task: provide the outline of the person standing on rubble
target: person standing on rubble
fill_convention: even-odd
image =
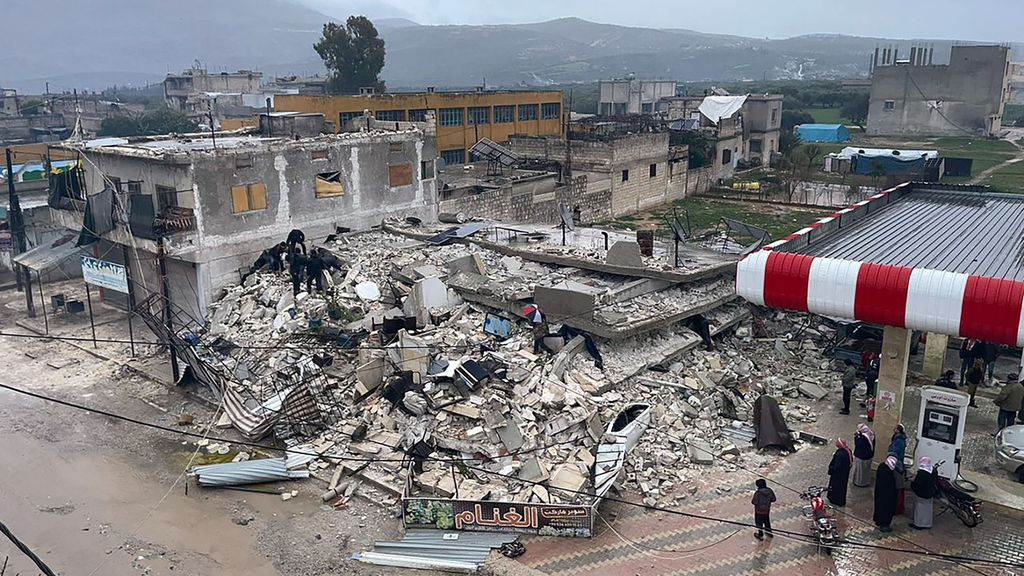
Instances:
[[[313,248],[308,258],[306,258],[306,292],[313,294],[312,289],[314,282],[317,290],[321,293],[324,293],[323,280],[324,264],[318,248]]]
[[[754,507],[754,520],[757,530],[754,535],[758,540],[762,540],[766,533],[769,538],[773,537],[770,519],[771,504],[777,500],[774,491],[768,487],[765,479],[758,479],[756,482],[756,489],[752,498],[751,503]]]
[[[876,475],[874,497],[874,510],[873,521],[882,533],[892,532],[892,520],[896,513],[897,501],[896,476],[897,460],[895,456],[890,455],[878,468]]]
[[[857,372],[854,363],[849,359],[844,360],[845,369],[842,377],[843,399],[843,408],[839,414],[850,414],[850,405],[852,392],[856,386]]]
[[[866,487],[870,485],[871,464],[874,456],[874,448],[875,436],[872,430],[864,423],[860,423],[857,428],[855,435],[853,475],[853,484],[857,487]]]
[[[837,438],[835,444],[837,449],[828,467],[829,481],[827,496],[828,500],[833,504],[840,507],[845,506],[850,473],[853,461],[853,453],[845,439]]]
[[[295,246],[290,254],[289,259],[289,268],[293,289],[293,295],[297,296],[299,292],[302,281],[302,277],[307,265],[307,257],[300,252],[299,247]]]
[[[288,254],[291,254],[295,252],[297,247],[301,247],[301,251],[303,255],[307,254],[307,250],[305,244],[305,235],[301,230],[293,229],[288,235],[287,240]]]

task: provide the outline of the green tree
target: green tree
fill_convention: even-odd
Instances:
[[[680,146],[684,145],[688,146],[688,168],[693,169],[703,167],[709,163],[709,158],[713,157],[714,149],[713,143],[709,139],[698,132],[694,131],[672,131],[670,134],[670,144],[674,146]]]
[[[25,115],[35,115],[44,114],[46,111],[44,101],[37,99],[29,99],[21,102],[19,109],[20,114]]]
[[[155,110],[139,114],[129,114],[105,118],[102,122],[98,135],[123,137],[157,135],[175,133],[190,133],[198,131],[198,125],[183,114],[165,107]]]
[[[869,104],[869,95],[866,93],[858,93],[851,96],[843,106],[841,110],[841,116],[847,118],[859,127],[863,129],[867,119]]]
[[[358,93],[361,87],[372,87],[379,92],[383,92],[385,88],[384,82],[379,79],[379,75],[385,64],[385,45],[372,22],[364,16],[350,16],[344,26],[336,23],[324,24],[321,39],[314,45],[314,49],[322,59],[330,75],[330,88],[333,93],[342,94]]]

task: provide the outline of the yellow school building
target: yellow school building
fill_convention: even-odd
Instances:
[[[277,95],[274,103],[276,111],[320,113],[338,129],[368,110],[380,121],[423,121],[428,110],[433,112],[436,122],[437,153],[449,164],[461,164],[469,161],[469,149],[483,137],[500,143],[513,135],[546,136],[564,136],[562,97],[561,91],[500,91],[442,92],[429,91],[420,93],[391,93],[345,96]]]

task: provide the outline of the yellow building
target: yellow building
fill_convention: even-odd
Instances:
[[[276,95],[274,110],[321,113],[339,129],[352,119],[360,116],[368,109],[380,121],[423,121],[428,110],[432,111],[436,120],[437,148],[440,157],[450,164],[461,164],[468,161],[468,150],[483,137],[500,143],[513,135],[546,136],[563,136],[562,95],[561,91],[478,91],[474,92],[447,92],[393,93],[351,96]]]

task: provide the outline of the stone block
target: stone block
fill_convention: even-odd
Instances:
[[[553,286],[536,286],[534,290],[534,300],[551,320],[556,321],[567,318],[593,320],[596,303],[596,291],[578,283],[562,282]]]
[[[485,264],[482,258],[479,254],[474,253],[454,260],[448,263],[448,269],[449,275],[454,275],[460,272],[482,275],[486,275],[486,269]]]
[[[713,464],[714,460],[713,452],[711,446],[703,440],[696,439],[688,441],[687,448],[687,452],[691,462],[703,465],[709,465]]]
[[[639,244],[634,241],[618,241],[609,248],[606,257],[606,263],[611,265],[634,268],[639,268],[644,266]]]
[[[815,400],[820,400],[825,398],[829,393],[823,388],[814,383],[808,382],[801,382],[798,387],[800,393]]]

